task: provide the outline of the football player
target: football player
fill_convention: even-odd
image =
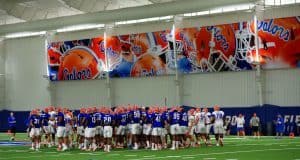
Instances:
[[[180,130],[179,124],[180,118],[180,113],[179,115],[178,111],[176,107],[173,107],[172,111],[171,111],[169,119],[170,125],[170,132],[172,139],[172,145],[171,150],[173,150],[178,149],[179,145],[179,139],[178,135]]]
[[[126,127],[127,125],[127,116],[124,109],[120,107],[120,108],[117,109],[116,122],[117,129],[116,133],[117,137],[116,142],[116,147],[118,148],[122,148],[124,147],[124,143],[125,139],[124,139]]]
[[[194,136],[195,126],[195,117],[194,113],[195,111],[194,109],[190,109],[188,113],[188,117],[189,121],[188,126],[188,130],[186,134],[188,139],[190,140],[190,146],[195,147],[195,140]]]
[[[40,122],[40,118],[38,114],[38,112],[36,109],[32,110],[30,118],[30,124],[31,128],[30,132],[30,136],[32,139],[32,147],[29,149],[38,151],[40,148],[40,140],[39,142],[40,138],[39,139],[40,135],[40,126],[41,126]]]
[[[77,132],[76,141],[78,145],[78,149],[82,149],[84,146],[84,132],[85,116],[85,108],[81,108],[80,111],[80,112],[77,116]]]
[[[162,114],[159,112],[159,108],[157,107],[154,108],[154,113],[152,115],[152,138],[153,136],[152,143],[152,150],[160,150],[162,145],[161,139],[162,129],[163,124],[164,120],[162,118]]]
[[[103,127],[104,125],[103,129],[104,145],[104,151],[106,152],[110,152],[111,147],[112,143],[112,140],[113,130],[112,126],[114,126],[114,116],[112,115],[112,111],[109,110],[111,109],[106,108],[104,111],[104,115],[102,117]]]
[[[66,137],[65,119],[65,117],[63,113],[63,111],[59,106],[57,109],[57,134],[58,142],[58,146],[57,150],[60,151],[64,151],[68,149],[67,145],[65,144],[67,144],[64,138],[65,137]]]
[[[50,129],[48,121],[49,122],[50,115],[48,114],[49,110],[47,106],[41,114],[40,113],[41,122],[43,130],[44,134],[45,132],[45,137],[46,143],[44,143],[48,145],[48,147],[51,147],[50,136]]]
[[[102,108],[98,108],[96,113],[94,113],[94,115],[96,118],[96,125],[95,138],[97,147],[102,148],[103,146],[103,133],[102,118],[103,114],[102,112]]]
[[[182,147],[188,146],[187,145],[186,141],[187,137],[186,134],[188,130],[188,115],[187,111],[183,110],[183,108],[179,108],[179,112],[181,115],[179,123],[180,127],[180,131],[179,134]]]
[[[224,126],[225,122],[224,124],[225,119],[224,112],[219,109],[221,108],[217,105],[215,105],[214,108],[214,112],[212,114],[212,121],[214,125],[214,132],[216,141],[216,145],[218,146],[220,146],[218,145],[223,146],[223,140],[224,130]]]
[[[132,133],[132,141],[134,145],[133,149],[137,150],[139,148],[138,144],[138,140],[140,135],[140,125],[141,113],[139,109],[138,110],[138,106],[134,105],[133,107],[133,111],[130,112],[130,117],[129,117],[133,123],[132,126],[131,135]]]
[[[97,147],[94,140],[95,134],[96,118],[94,115],[93,108],[87,108],[86,117],[86,122],[85,135],[85,139],[84,146],[83,150],[90,151],[94,151],[98,148]]]
[[[199,141],[203,140],[206,145],[206,139],[207,131],[205,121],[206,123],[205,112],[201,112],[201,108],[197,108],[196,110],[197,112],[195,116],[196,116],[196,136],[198,145],[201,145],[201,142]]]
[[[206,145],[210,146],[211,145],[210,136],[210,131],[212,127],[211,119],[212,120],[211,114],[208,110],[208,108],[203,108],[203,112],[205,113],[205,117],[206,133]]]
[[[238,117],[236,118],[237,126],[237,136],[241,136],[245,137],[244,125],[245,123],[244,116],[240,113]]]

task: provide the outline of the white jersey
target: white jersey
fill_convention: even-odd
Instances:
[[[197,125],[201,125],[204,126],[206,122],[205,113],[203,112],[199,112],[201,113],[198,113],[196,118],[197,120]]]
[[[212,117],[213,115],[215,119],[215,124],[223,124],[223,122],[224,112],[222,111],[215,111],[212,113]]]
[[[49,120],[49,124],[50,124],[50,126],[54,126],[56,122],[56,112],[54,111],[49,112],[50,118],[49,119],[51,119],[51,120]],[[52,120],[53,119],[53,120]]]
[[[65,115],[65,119],[66,125],[67,125],[71,126],[72,118],[70,115],[66,114]]]
[[[204,123],[209,124],[211,123],[211,113],[209,112],[205,112],[207,113],[203,112],[205,113],[205,116],[206,122]]]
[[[244,117],[237,117],[236,119],[238,129],[239,128],[243,128],[245,123]]]
[[[188,118],[189,122],[188,126],[192,126],[195,121],[195,116],[193,115],[189,115]]]
[[[49,114],[51,119],[56,117],[56,112],[54,111],[53,111],[49,112]]]

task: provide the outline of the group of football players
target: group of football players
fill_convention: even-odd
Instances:
[[[111,148],[122,148],[127,147],[136,150],[140,148],[144,148],[154,150],[159,150],[170,147],[171,150],[187,147],[194,147],[203,145],[210,146],[211,143],[209,135],[212,127],[214,132],[217,146],[223,146],[224,122],[224,113],[218,105],[214,106],[214,110],[211,114],[207,108],[186,109],[175,106],[170,108],[163,106],[140,107],[136,105],[127,105],[125,106],[118,106],[114,108],[106,107],[90,107],[80,108],[80,112],[75,116],[69,109],[60,107],[47,107],[42,110],[34,109],[30,112],[28,130],[28,134],[32,140],[32,150],[39,150],[42,142],[42,135],[45,135],[44,142],[44,146],[53,147],[57,141],[57,150],[64,151],[74,147],[87,151],[95,151],[103,148],[105,152],[110,152]]]

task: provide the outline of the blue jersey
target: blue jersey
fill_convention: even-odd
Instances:
[[[34,128],[40,128],[40,117],[37,115],[31,115],[30,119],[31,123],[32,124]]]
[[[48,126],[48,123],[50,116],[48,113],[42,113],[40,116],[41,122],[43,126]]]
[[[58,112],[57,117],[57,126],[65,127],[65,121],[64,114],[62,112]],[[61,119],[61,121],[58,120]]]
[[[141,113],[139,110],[134,110],[136,111],[131,111],[131,114],[133,123],[140,123]]]
[[[180,124],[179,122],[180,126],[188,126],[188,116],[187,112],[183,112],[181,113]]]
[[[88,123],[88,125],[87,123],[88,128],[94,128],[96,125],[96,117],[92,114],[86,114],[86,119]]]
[[[278,117],[276,123],[276,132],[283,133],[284,131],[284,121],[282,117]]]
[[[142,111],[141,113],[142,117],[146,117],[147,116],[147,112],[146,111]]]
[[[134,112],[130,111],[126,113],[127,119],[127,123],[129,124],[133,124],[134,122],[132,116],[133,118],[133,113]]]
[[[145,120],[146,125],[147,124],[151,124],[152,122],[152,114],[147,113]]]
[[[83,113],[79,113],[77,116],[77,125],[79,126],[83,126],[84,124],[84,122],[83,122],[85,118],[85,114]]]
[[[280,118],[277,118],[276,125],[278,127],[283,127],[284,126],[284,122],[282,117],[278,117]]]
[[[97,113],[94,114],[94,116],[96,119],[96,126],[100,126],[101,124],[102,113],[97,112]]]
[[[126,126],[127,124],[127,115],[125,114],[118,114],[117,116],[118,124],[122,126]]]
[[[106,114],[102,116],[102,119],[104,126],[112,126],[113,120],[113,115],[107,114]]]
[[[171,112],[170,115],[170,125],[179,124],[180,118],[180,113],[176,112]]]
[[[9,116],[8,119],[8,126],[11,127],[15,127],[16,125],[16,118],[13,116]]]
[[[162,117],[162,114],[158,113],[153,113],[152,118],[153,116],[153,120],[152,127],[155,128],[162,128],[163,126],[163,121],[164,121]]]
[[[146,123],[147,112],[145,111],[141,111],[141,113],[142,123]]]

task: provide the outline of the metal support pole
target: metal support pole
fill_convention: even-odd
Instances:
[[[263,87],[262,72],[260,63],[259,50],[260,44],[258,34],[257,22],[258,20],[257,16],[260,15],[260,9],[261,5],[259,1],[256,7],[253,19],[254,23],[255,39],[256,55],[255,59],[256,69],[256,82],[258,93],[259,106],[263,106],[264,103],[263,98]]]
[[[176,90],[176,105],[183,105],[182,100],[182,86],[181,88],[182,82],[182,75],[179,73],[177,61],[178,56],[177,58],[178,53],[176,45],[176,38],[175,33],[176,27],[179,21],[180,24],[182,20],[180,18],[182,17],[178,16],[174,16],[174,22],[172,30],[173,40],[173,51],[175,59],[175,81],[174,79]]]
[[[108,106],[113,107],[114,103],[113,105],[112,95],[111,86],[111,81],[109,75],[109,63],[107,51],[107,42],[106,44],[107,40],[107,27],[104,32],[104,44],[105,60],[105,64],[107,73],[106,78],[106,83],[105,81],[107,91],[107,95],[106,104]]]

